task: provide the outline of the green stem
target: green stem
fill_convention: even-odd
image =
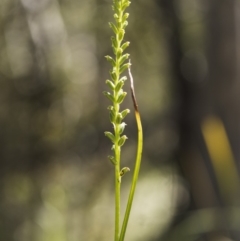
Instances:
[[[115,171],[115,241],[118,241],[119,236],[120,220],[120,185],[121,185],[119,177],[120,169],[120,151],[118,145],[115,149],[115,156],[116,160]]]
[[[131,209],[134,195],[139,172],[141,163],[142,150],[143,142],[143,137],[141,121],[139,112],[137,111],[139,110],[135,110],[135,116],[137,124],[138,130],[138,143],[136,161],[135,166],[132,183],[130,191],[127,205],[123,222],[119,240],[117,241],[123,241],[125,236],[127,226]]]
[[[117,241],[118,241],[119,237],[120,227],[120,188],[121,184],[120,179],[120,164],[121,152],[120,148],[118,144],[120,138],[119,129],[119,124],[116,123],[116,121],[114,126],[115,132],[115,139],[116,137],[115,146],[115,170],[115,229],[114,240]],[[119,109],[120,107],[118,103],[114,103],[116,117],[119,112]],[[116,75],[117,73],[117,81],[119,80],[119,76],[118,67],[117,65]],[[117,98],[117,94],[114,90],[114,94],[115,98]]]

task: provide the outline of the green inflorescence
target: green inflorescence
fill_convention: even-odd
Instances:
[[[121,148],[124,144],[127,139],[127,136],[123,134],[126,124],[123,120],[127,115],[130,111],[129,109],[121,110],[120,107],[121,104],[124,100],[127,94],[123,89],[124,84],[128,77],[123,76],[124,71],[130,67],[130,63],[125,62],[129,59],[129,54],[124,52],[131,42],[124,41],[125,29],[128,24],[127,20],[129,16],[125,11],[130,4],[130,0],[113,0],[113,7],[115,23],[111,22],[110,21],[109,25],[115,35],[111,37],[111,41],[113,52],[113,57],[109,56],[105,56],[107,60],[111,65],[110,75],[110,79],[106,80],[106,83],[110,90],[108,91],[104,91],[103,93],[109,100],[113,104],[108,107],[109,112],[110,122],[112,123],[114,132],[113,133],[106,131],[105,134],[112,142],[112,150],[114,154],[108,157],[111,162],[115,168],[115,237],[115,241],[119,241],[120,223],[120,189],[121,179],[125,173],[130,170],[127,166],[121,169],[120,164]]]
[[[109,132],[105,132],[105,135],[112,141],[113,145],[112,150],[116,152],[121,152],[120,148],[126,142],[127,136],[122,134],[126,125],[126,123],[122,121],[131,110],[127,109],[120,111],[120,105],[124,100],[127,94],[127,93],[123,91],[124,82],[127,80],[127,76],[121,76],[125,70],[129,67],[130,63],[126,63],[130,55],[124,52],[128,46],[129,46],[130,42],[124,41],[125,29],[128,24],[127,20],[130,14],[125,12],[126,8],[130,5],[130,1],[126,0],[115,0],[112,7],[113,7],[115,23],[110,22],[109,25],[113,31],[115,35],[111,37],[112,49],[113,49],[114,57],[109,56],[105,56],[108,62],[110,62],[112,66],[110,73],[111,80],[106,80],[106,85],[110,88],[110,92],[105,90],[103,93],[112,103],[112,105],[108,107],[110,119],[110,121],[113,125],[114,133]],[[109,156],[110,161],[115,165],[120,165],[120,159],[115,157]]]

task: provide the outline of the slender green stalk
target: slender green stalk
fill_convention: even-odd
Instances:
[[[120,191],[121,183],[119,178],[120,168],[120,150],[118,147],[118,151],[116,148],[115,151],[115,155],[117,162],[117,164],[115,166],[115,233],[114,240],[117,241],[118,241],[119,236],[120,224]]]
[[[139,171],[140,169],[142,154],[143,140],[143,136],[141,120],[135,95],[134,87],[133,83],[133,79],[131,74],[130,67],[129,68],[129,73],[131,85],[131,92],[134,105],[136,122],[137,122],[138,134],[138,142],[136,159],[135,166],[132,183],[128,199],[128,201],[122,226],[119,241],[123,241],[125,236],[127,226],[129,218],[133,200],[134,195],[138,178]]]

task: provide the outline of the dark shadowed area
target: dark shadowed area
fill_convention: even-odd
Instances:
[[[113,241],[114,223],[114,169],[107,157],[111,151],[111,145],[103,131],[112,131],[107,108],[110,102],[101,93],[108,88],[104,83],[109,76],[110,65],[103,56],[112,55],[110,39],[112,32],[107,23],[113,19],[110,0],[0,0],[0,231],[0,241]],[[125,38],[132,43],[127,51],[131,54],[132,70],[144,134],[144,142],[142,166],[125,241],[223,241],[240,240],[240,36],[240,2],[236,0],[133,0],[129,10],[130,16]],[[137,131],[128,81],[124,87],[128,94],[122,108],[131,108],[131,114],[126,117],[128,139],[122,150],[122,166],[128,166],[132,170],[122,179],[122,213],[125,207],[133,171],[137,141]]]

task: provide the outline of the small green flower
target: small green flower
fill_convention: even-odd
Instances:
[[[119,104],[121,104],[125,98],[127,94],[127,92],[123,92],[121,93],[120,93],[118,97],[116,102]],[[120,89],[119,93],[121,91]]]
[[[126,175],[124,174],[130,171],[130,168],[126,167],[125,167],[121,169],[120,174],[121,178],[123,175]]]
[[[111,93],[104,91],[103,94],[112,102],[114,102],[114,97]]]
[[[121,112],[122,118],[125,118],[127,114],[131,113],[130,112],[130,110],[129,109],[125,109],[125,110]]]
[[[119,133],[122,134],[124,130],[126,125],[128,125],[124,122],[123,121],[120,125]]]
[[[128,139],[126,135],[123,136],[119,139],[118,144],[120,146],[124,145],[125,141]]]
[[[107,136],[114,144],[115,142],[115,136],[110,132],[104,132],[105,136]]]
[[[111,162],[114,166],[116,163],[115,158],[112,156],[108,156],[108,158]]]

